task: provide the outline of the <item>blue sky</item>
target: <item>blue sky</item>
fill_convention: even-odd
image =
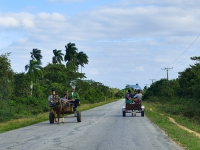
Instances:
[[[89,64],[84,66],[86,67],[81,70],[86,74],[87,78],[104,84],[110,87],[122,89],[128,84],[134,84],[138,83],[142,88],[146,85],[150,86],[152,79],[160,80],[162,78],[166,78],[166,72],[163,68],[174,68],[169,70],[169,79],[174,79],[178,77],[178,72],[184,71],[191,64],[196,63],[190,60],[191,56],[200,56],[200,40],[199,36],[200,32],[200,11],[198,6],[200,6],[200,1],[196,0],[187,1],[185,0],[170,0],[166,1],[154,0],[105,0],[33,0],[22,0],[18,1],[12,0],[0,0],[0,54],[11,52],[10,56],[12,68],[15,72],[25,72],[24,66],[29,63],[31,49],[36,48],[41,49],[43,57],[42,63],[45,67],[52,59],[54,49],[60,49],[65,54],[65,45],[70,42],[75,43],[78,50],[86,53],[89,58]]]

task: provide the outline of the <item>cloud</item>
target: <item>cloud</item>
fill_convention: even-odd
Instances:
[[[87,10],[72,16],[67,15],[60,12],[48,12],[44,11],[37,14],[32,14],[27,12],[15,13],[0,13],[0,31],[5,35],[10,30],[21,33],[15,38],[11,38],[12,33],[8,33],[6,38],[0,40],[10,40],[9,45],[0,49],[3,52],[11,51],[12,65],[15,70],[19,72],[22,71],[30,58],[30,52],[34,48],[42,49],[43,61],[43,66],[52,60],[53,53],[52,52],[53,49],[61,49],[65,54],[65,45],[70,42],[75,43],[79,51],[84,51],[89,57],[89,64],[82,68],[88,78],[108,84],[114,87],[116,86],[121,88],[127,84],[137,83],[146,84],[149,82],[149,78],[155,78],[161,68],[175,66],[182,60],[189,57],[198,47],[199,39],[187,50],[186,49],[192,42],[200,32],[199,26],[200,24],[200,12],[194,2],[200,3],[197,1],[186,2],[168,0],[164,2],[156,0],[135,1],[125,0]],[[173,72],[179,72],[184,66],[188,66],[187,63],[183,66],[174,67]],[[185,49],[187,51],[179,58],[179,57]],[[170,77],[177,78],[177,74],[174,75]],[[54,0],[50,2],[59,2]],[[178,61],[172,62],[178,58]],[[198,54],[198,50],[197,52],[193,54]]]
[[[43,20],[56,21],[56,22],[59,21],[57,22],[63,21],[67,20],[66,19],[64,15],[57,13],[55,13],[55,12],[51,14],[45,12],[41,12],[43,13],[40,13],[37,15],[39,19]]]
[[[20,13],[4,13],[6,14],[0,13],[0,27],[11,28],[33,28],[34,26],[34,15],[27,13],[23,13],[24,12]]]

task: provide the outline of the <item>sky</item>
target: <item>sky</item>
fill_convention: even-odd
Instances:
[[[65,55],[65,46],[70,42],[76,44],[78,51],[82,51],[87,54],[89,62],[82,70],[87,78],[84,80],[94,80],[112,88],[116,88],[123,89],[127,84],[131,85],[138,84],[141,88],[148,87],[154,82],[167,77],[167,67],[169,80],[178,78],[178,73],[183,71],[195,63],[189,57],[200,56],[200,0],[162,0],[88,0],[18,0],[0,0],[0,55],[10,52],[11,67],[15,73],[25,72],[25,67],[31,58],[30,52],[35,48],[40,49],[42,56],[42,66],[46,66],[47,64],[52,62],[53,52],[54,49],[61,50]]]

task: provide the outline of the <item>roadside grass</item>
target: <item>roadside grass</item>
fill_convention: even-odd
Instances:
[[[0,133],[1,133],[12,130],[17,129],[23,127],[24,127],[37,123],[44,121],[46,121],[48,118],[48,113],[43,113],[38,115],[37,115],[23,118],[19,119],[10,120],[10,121],[4,123],[0,123]]]
[[[183,149],[188,150],[199,150],[200,148],[200,138],[198,137],[193,133],[191,133],[177,126],[177,125],[170,121],[168,117],[170,117],[174,119],[177,123],[188,128],[188,129],[193,130],[197,132],[199,132],[200,128],[199,130],[200,125],[199,125],[190,119],[184,118],[186,117],[171,115],[166,113],[159,109],[159,106],[161,106],[161,104],[157,103],[144,102],[143,104],[145,105],[145,115],[156,125],[164,131],[166,135],[175,142],[183,148]]]
[[[24,127],[41,122],[46,121],[49,119],[49,112],[44,112],[46,113],[42,113],[37,115],[26,117],[28,116],[24,117],[22,115],[20,119],[16,119],[8,121],[9,122],[0,123],[0,133],[1,133],[12,130]],[[100,106],[116,101],[117,100],[108,100],[110,101],[96,103],[92,104],[81,104],[78,109],[78,110],[82,111],[87,110]],[[67,117],[67,114],[64,115],[66,115]],[[69,114],[70,115],[69,113],[68,116]]]
[[[183,126],[184,126],[190,129],[199,133],[200,133],[200,123],[197,122],[192,119],[193,118],[190,119],[182,116],[182,117],[177,116],[173,116],[176,122]]]

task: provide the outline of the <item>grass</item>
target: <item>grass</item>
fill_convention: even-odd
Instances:
[[[199,123],[198,123],[191,118],[192,119],[187,118],[182,116],[183,117],[177,116],[173,116],[176,121],[177,122],[182,125],[190,129],[199,133],[200,133],[200,127]]]
[[[155,124],[165,132],[168,136],[170,138],[184,149],[187,150],[199,150],[200,148],[200,138],[198,137],[193,133],[191,133],[179,127],[175,124],[170,121],[168,117],[169,117],[173,118],[176,122],[190,129],[198,132],[199,130],[200,125],[184,117],[180,116],[175,116],[167,114],[161,110],[159,108],[160,103],[153,103],[146,102],[142,103],[145,105],[145,115]]]
[[[4,123],[0,123],[0,133],[1,133],[12,130],[17,129],[23,127],[24,127],[37,123],[44,121],[46,121],[48,118],[48,113],[42,113],[44,114],[35,115],[37,116],[32,117],[17,119],[12,120]]]
[[[0,133],[1,133],[12,130],[28,126],[34,124],[44,121],[47,121],[49,118],[49,112],[44,113],[33,116],[25,117],[20,119],[16,119],[8,121],[9,122],[0,123]],[[101,106],[108,103],[115,101],[116,100],[108,100],[110,101],[96,103],[92,104],[81,104],[81,106],[79,106],[78,110],[82,111],[91,109],[96,107]]]

